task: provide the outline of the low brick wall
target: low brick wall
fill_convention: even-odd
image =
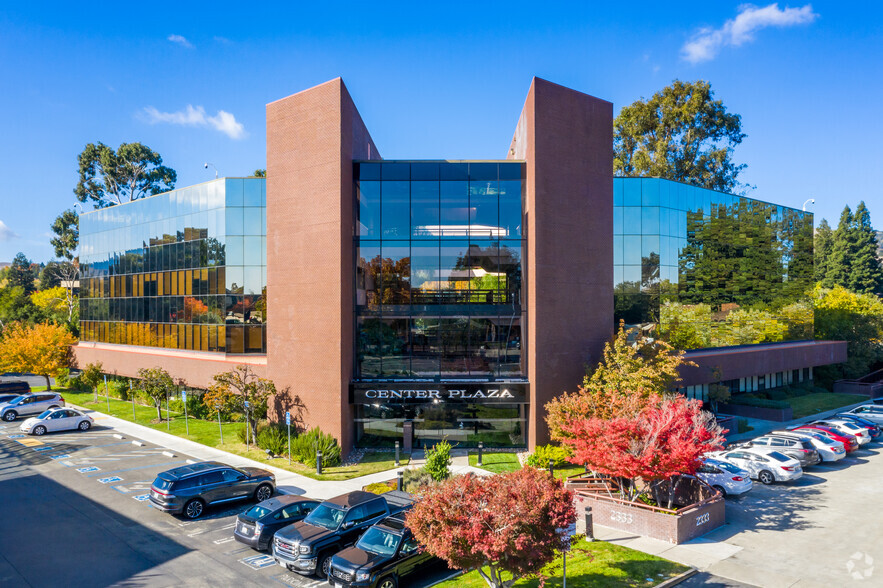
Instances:
[[[707,533],[725,523],[725,502],[723,497],[705,484],[690,482],[679,487],[676,500],[688,500],[696,504],[673,511],[628,502],[609,496],[599,489],[598,479],[587,484],[580,480],[571,480],[568,484],[575,492],[575,506],[581,518],[587,506],[592,508],[593,523],[611,528],[678,544],[691,540]]]
[[[721,404],[719,407],[719,412],[724,414],[771,421],[784,422],[793,420],[793,411],[791,407],[785,409],[773,408],[765,408],[745,405],[731,404]]]
[[[836,393],[866,395],[871,399],[883,397],[883,383],[880,382],[870,383],[859,382],[854,380],[839,380],[834,382],[833,391]]]

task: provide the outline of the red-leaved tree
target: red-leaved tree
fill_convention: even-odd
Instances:
[[[568,546],[568,538],[564,530],[574,523],[576,516],[572,493],[545,471],[532,468],[524,468],[518,471],[487,477],[470,475],[454,477],[426,491],[423,497],[407,514],[407,524],[428,552],[446,561],[450,567],[466,570],[477,570],[491,588],[509,588],[519,578],[536,574],[556,557],[556,551]],[[504,573],[511,577],[504,580]]]
[[[662,501],[660,494],[664,491],[667,505],[671,508],[679,480],[678,474],[695,474],[704,453],[720,449],[724,441],[724,430],[717,424],[712,414],[702,410],[702,401],[689,400],[682,396],[672,396],[645,408],[634,418],[603,419],[592,417],[573,420],[564,426],[569,436],[563,440],[573,451],[570,462],[587,466],[594,471],[616,477],[625,498],[635,500],[648,488],[656,494],[657,505]],[[641,480],[645,486],[639,487],[636,480]]]

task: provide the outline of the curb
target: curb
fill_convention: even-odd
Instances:
[[[668,588],[676,585],[681,583],[686,580],[698,573],[698,569],[692,566],[690,569],[682,573],[659,584],[655,585],[655,588]]]

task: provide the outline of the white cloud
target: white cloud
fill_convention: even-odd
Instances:
[[[220,109],[215,116],[208,116],[202,106],[194,107],[188,104],[185,110],[174,112],[162,112],[151,106],[145,108],[143,113],[150,124],[164,123],[187,126],[209,127],[221,132],[234,140],[244,138],[246,133],[242,124],[236,120],[233,114]]]
[[[0,242],[11,241],[11,240],[20,238],[20,236],[9,228],[1,219],[0,221]]]
[[[172,34],[167,37],[167,40],[174,43],[182,46],[186,48],[193,48],[193,45],[189,42],[187,38],[181,35]]]
[[[817,18],[818,14],[813,12],[810,4],[797,8],[786,7],[781,10],[776,2],[762,8],[748,4],[740,6],[737,16],[733,19],[727,20],[721,28],[715,29],[707,27],[699,30],[681,49],[682,56],[687,62],[696,63],[713,59],[721,48],[727,46],[738,46],[754,40],[755,33],[763,28],[774,27],[781,28],[809,24]]]

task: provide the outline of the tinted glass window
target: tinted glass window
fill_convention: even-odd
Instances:
[[[362,537],[358,540],[356,547],[365,551],[376,554],[388,556],[393,555],[401,541],[401,536],[392,533],[375,526],[368,529]]]
[[[286,519],[298,516],[302,512],[299,504],[294,504],[284,508],[277,514],[275,518],[280,519]]]
[[[786,462],[791,460],[792,459],[788,457],[781,453],[777,452],[769,452],[768,456],[780,462]]]
[[[326,504],[320,504],[304,519],[306,523],[332,530],[337,529],[343,520],[346,513],[340,509],[332,507]]]
[[[160,490],[166,490],[172,486],[172,482],[158,477],[153,481],[153,486]]]
[[[222,472],[218,471],[219,472],[211,472],[200,476],[199,481],[199,485],[206,485],[218,483],[222,482],[224,478]]]
[[[385,500],[381,499],[373,502],[366,505],[366,520],[374,518],[382,515],[388,513]]]
[[[36,417],[40,419],[45,419],[51,415],[52,414],[51,410],[47,410]]]
[[[176,490],[187,489],[192,488],[201,482],[200,477],[196,476],[191,476],[193,477],[186,478],[176,482],[174,485]]]
[[[271,512],[270,509],[260,506],[256,505],[248,509],[244,514],[257,520],[265,516]]]
[[[227,469],[222,472],[223,478],[224,481],[229,482],[236,481],[245,476],[243,473],[233,469]]]

